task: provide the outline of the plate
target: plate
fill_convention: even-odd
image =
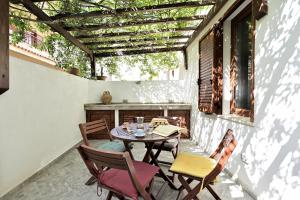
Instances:
[[[134,136],[137,137],[145,137],[145,132],[143,131],[138,131],[134,133]]]

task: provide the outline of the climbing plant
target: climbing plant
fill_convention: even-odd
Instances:
[[[10,23],[14,30],[11,36],[10,43],[15,44],[24,41],[24,32],[34,29],[43,34],[44,39],[42,44],[36,47],[48,52],[58,66],[67,70],[71,67],[80,67],[81,75],[87,77],[90,75],[90,71],[89,60],[86,54],[57,33],[51,31],[47,23],[54,23],[40,21],[18,4],[10,4]],[[95,11],[111,11],[120,8],[125,8],[129,7],[134,8],[165,3],[185,2],[188,0],[65,0],[63,1],[40,2],[35,4],[39,7],[49,16],[57,16],[72,13],[81,13]],[[145,54],[138,55],[98,58],[96,61],[100,67],[106,68],[109,74],[119,75],[119,66],[124,65],[140,68],[142,75],[148,74],[149,79],[152,79],[158,75],[160,71],[165,70],[174,69],[178,67],[178,54],[174,52],[169,52],[165,53]],[[99,17],[75,18],[58,20],[54,22],[64,26],[78,26],[94,24],[108,24],[129,22],[133,20],[149,20],[180,17],[192,15],[201,14],[209,10],[209,6],[196,8],[187,8],[139,13],[139,12],[128,13],[121,15],[110,15]],[[136,26],[124,27],[118,29],[119,32],[133,32],[146,31],[150,30],[154,32],[166,28],[170,28],[194,26],[198,23],[194,22],[179,21],[181,22],[166,24],[157,24]],[[158,44],[163,44],[167,41],[160,38],[163,38],[182,35],[182,33],[174,32],[168,32],[157,34],[155,33],[147,35],[147,38],[152,38]],[[110,33],[117,29],[107,28],[105,29],[90,31],[73,31],[72,35],[76,36],[84,34],[101,34]],[[101,38],[103,37],[82,39],[82,42],[110,41],[119,40],[128,40],[128,36],[121,36],[116,38]],[[88,47],[95,52],[97,52],[96,46],[92,45]],[[135,39],[146,38],[143,36],[134,36]],[[112,45],[108,43],[107,45],[103,45],[103,47],[109,47]],[[135,45],[129,41],[126,45]]]

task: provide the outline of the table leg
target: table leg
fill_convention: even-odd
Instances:
[[[132,160],[134,160],[133,153],[132,155],[131,149],[129,144],[130,143],[124,140],[123,141],[124,145],[126,149],[126,151],[128,151]]]
[[[146,153],[144,157],[143,162],[147,162],[148,164],[150,161],[150,157],[151,159],[151,164],[152,162],[155,166],[159,167],[159,173],[160,177],[164,179],[164,180],[168,182],[169,186],[173,189],[177,189],[173,182],[172,181],[163,171],[159,165],[157,159],[152,150],[154,145],[154,142],[150,142],[152,143],[145,143],[145,145],[147,149]]]
[[[150,154],[152,151],[154,144],[154,142],[150,142],[152,143],[145,143],[145,148],[146,146],[147,150],[143,159],[143,162],[149,163],[150,159]]]
[[[174,184],[172,180],[166,175],[160,167],[156,158],[153,152],[151,150],[150,152],[150,156],[152,159],[152,163],[153,161],[154,165],[159,167],[160,168],[159,170],[159,174],[164,180],[168,182],[169,186],[173,189],[177,190],[178,189]]]

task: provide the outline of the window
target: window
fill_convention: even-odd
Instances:
[[[231,67],[230,71],[231,85],[232,96],[230,109],[232,113],[247,117],[253,116],[253,93],[252,95],[253,87],[253,35],[253,27],[251,9],[251,5],[249,5],[232,20],[231,25]]]
[[[199,45],[199,77],[198,81],[199,89],[199,100],[198,104],[200,112],[222,114],[222,73],[223,41],[223,33],[222,24],[216,24],[212,30],[205,36],[200,40]]]

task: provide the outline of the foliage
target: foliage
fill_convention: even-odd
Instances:
[[[42,49],[47,51],[52,57],[58,65],[59,66],[67,70],[71,70],[69,69],[73,67],[81,69],[80,70],[81,75],[85,77],[87,76],[87,67],[89,62],[88,58],[85,54],[85,53],[80,50],[75,46],[73,45],[59,34],[54,33],[46,37]]]
[[[35,20],[23,7],[14,5],[10,10],[11,19],[10,22],[16,28],[11,37],[11,43],[15,44],[19,42],[23,41],[25,32],[34,28],[43,33],[45,38],[43,44],[40,48],[49,52],[49,53],[59,66],[67,70],[71,67],[79,67],[83,77],[89,76],[89,60],[85,53],[58,34],[50,31],[49,27],[45,23],[33,22]],[[66,0],[62,1],[55,1],[40,3],[36,4],[50,16],[54,16],[67,13],[75,13],[104,10],[111,10],[119,8],[132,7],[140,7],[165,3],[184,2],[188,0]],[[142,75],[149,74],[149,79],[153,79],[162,70],[178,68],[178,54],[174,52],[164,53],[148,54],[132,56],[126,56],[102,58],[96,60],[97,64],[107,69],[109,74],[120,75],[118,67],[122,65],[132,66],[133,67],[137,66],[141,69]],[[159,11],[138,13],[138,12],[125,14],[120,16],[112,16],[66,19],[59,21],[55,21],[67,26],[76,26],[98,24],[127,22],[135,20],[148,20],[167,18],[171,18],[187,16],[192,16],[207,11],[208,7],[201,8],[187,8]],[[170,28],[194,26],[198,23],[194,22],[179,22],[167,24],[160,24],[126,27],[117,29],[122,32],[127,31],[131,32],[148,31],[157,31],[163,28]],[[160,38],[181,35],[184,33],[173,32],[167,33],[153,34],[147,35],[147,38],[152,38],[156,40],[154,44],[163,44],[172,40],[163,40]],[[73,35],[110,33],[117,30],[115,29],[108,28],[104,29],[91,31],[76,31],[72,32]],[[82,42],[97,41],[129,40],[127,35],[122,37],[106,38],[102,37],[90,39],[82,39]],[[92,45],[88,47],[97,53],[96,47]],[[145,38],[145,36],[133,36],[130,38]],[[113,45],[102,45],[102,47],[109,47]],[[28,17],[29,21],[23,19]],[[129,42],[126,45],[134,44]],[[138,50],[139,48],[133,49],[131,50]]]

